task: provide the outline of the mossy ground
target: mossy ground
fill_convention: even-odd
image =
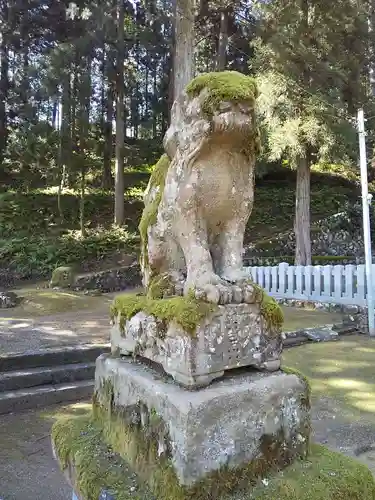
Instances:
[[[335,453],[319,445],[312,445],[309,458],[298,460],[282,471],[260,475],[255,483],[249,485],[248,476],[238,477],[242,488],[230,493],[226,490],[229,485],[225,483],[209,494],[200,488],[190,497],[183,497],[178,489],[167,491],[173,477],[171,469],[166,468],[160,477],[155,476],[153,490],[161,493],[155,496],[138,481],[134,492],[130,492],[130,482],[134,475],[133,471],[125,461],[111,451],[105,443],[109,433],[104,430],[105,440],[101,427],[92,418],[85,416],[59,421],[53,427],[53,436],[61,466],[65,468],[69,461],[74,462],[77,475],[77,489],[82,493],[85,500],[97,500],[99,491],[104,487],[117,494],[116,500],[140,499],[149,500],[191,498],[195,500],[354,500],[373,500],[375,496],[375,482],[369,470],[359,463],[343,455]],[[128,447],[131,442],[122,440],[119,448]],[[222,478],[218,476],[213,486]],[[120,436],[112,435],[115,440]]]
[[[154,316],[159,319],[166,322],[176,321],[188,334],[194,335],[197,325],[214,310],[214,305],[197,300],[191,296],[185,297],[173,297],[165,299],[151,299],[146,296],[135,294],[120,295],[115,299],[111,307],[111,315],[112,319],[120,317],[120,327],[123,327],[126,321],[133,317],[137,312],[142,311]]]

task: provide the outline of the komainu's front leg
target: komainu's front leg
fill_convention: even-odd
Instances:
[[[220,277],[226,282],[231,284],[232,296],[232,301],[236,303],[254,303],[257,296],[257,291],[251,282],[251,277],[244,268],[242,255],[244,234],[246,225],[247,217],[244,216],[242,219],[234,219],[228,222],[224,227],[219,239],[218,259],[215,263],[215,268],[219,270]]]
[[[243,266],[243,255],[242,257],[244,235],[247,219],[243,218],[233,219],[226,223],[223,231],[220,237],[219,243],[221,252],[219,265],[221,278],[235,284],[240,284],[244,282],[248,282],[250,278]]]
[[[187,271],[187,277],[184,289],[184,294],[187,295],[193,291],[196,297],[200,299],[215,303],[226,303],[231,302],[231,287],[214,272],[213,264],[208,242],[207,227],[203,219],[194,209],[181,211],[180,215],[176,224],[179,242],[183,251],[185,259]]]

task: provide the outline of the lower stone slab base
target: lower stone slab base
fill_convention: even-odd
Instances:
[[[298,460],[279,473],[275,471],[265,476],[260,476],[255,483],[249,479],[247,483],[243,483],[241,491],[227,492],[224,486],[217,496],[196,496],[190,500],[331,500],[341,498],[347,500],[373,500],[375,496],[375,485],[373,477],[367,467],[352,459],[317,445],[312,445],[307,460]],[[69,419],[62,419],[53,424],[53,446],[58,461],[76,495],[78,500],[158,500],[137,476],[127,462],[123,460],[108,447],[102,432],[95,424],[90,416],[81,416]],[[161,478],[165,493],[163,497],[169,500],[181,500],[168,491],[165,481]]]
[[[308,448],[310,429],[309,390],[305,381],[296,375],[280,372],[270,375],[248,370],[240,374],[229,374],[221,380],[199,391],[187,391],[139,362],[102,355],[96,361],[95,403],[94,408],[100,422],[106,429],[109,437],[116,437],[109,442],[131,465],[143,479],[153,484],[159,475],[166,476],[167,472],[179,491],[180,487],[193,489],[208,477],[220,476],[223,469],[230,471],[250,466],[253,471],[260,470],[265,473],[272,464],[282,468],[299,456],[305,456]]]

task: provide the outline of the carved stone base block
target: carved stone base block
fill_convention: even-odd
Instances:
[[[253,366],[261,370],[274,371],[279,369],[282,346],[281,332],[267,324],[260,312],[258,304],[232,304],[220,307],[199,325],[194,333],[184,331],[180,325],[173,321],[167,325],[153,316],[140,312],[127,321],[124,328],[120,328],[119,320],[115,321],[111,331],[111,345],[113,354],[127,355],[136,354],[160,364],[179,384],[186,387],[195,388],[207,385],[213,380],[222,376],[226,370],[247,366]]]
[[[99,357],[96,364],[95,405],[102,413],[101,421],[106,429],[105,434],[112,439],[109,444],[114,447],[142,478],[152,484],[156,476],[162,479],[172,469],[178,485],[190,488],[219,470],[239,469],[254,464],[254,468],[249,467],[254,475],[260,466],[263,475],[276,464],[282,468],[299,456],[306,456],[310,431],[309,394],[306,382],[296,375],[280,372],[269,374],[253,371],[235,375],[228,373],[222,379],[199,391],[187,391],[172,382],[141,363],[127,358],[121,359],[105,354]]]

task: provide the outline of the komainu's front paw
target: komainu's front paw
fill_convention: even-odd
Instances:
[[[232,302],[233,291],[231,285],[223,280],[217,275],[213,273],[204,273],[194,277],[188,277],[187,282],[186,280],[184,293],[187,295],[192,291],[197,299],[217,304],[227,304]]]
[[[222,279],[230,283],[238,285],[242,285],[251,281],[252,278],[250,273],[244,269],[230,268],[228,268],[223,271],[221,275]]]

